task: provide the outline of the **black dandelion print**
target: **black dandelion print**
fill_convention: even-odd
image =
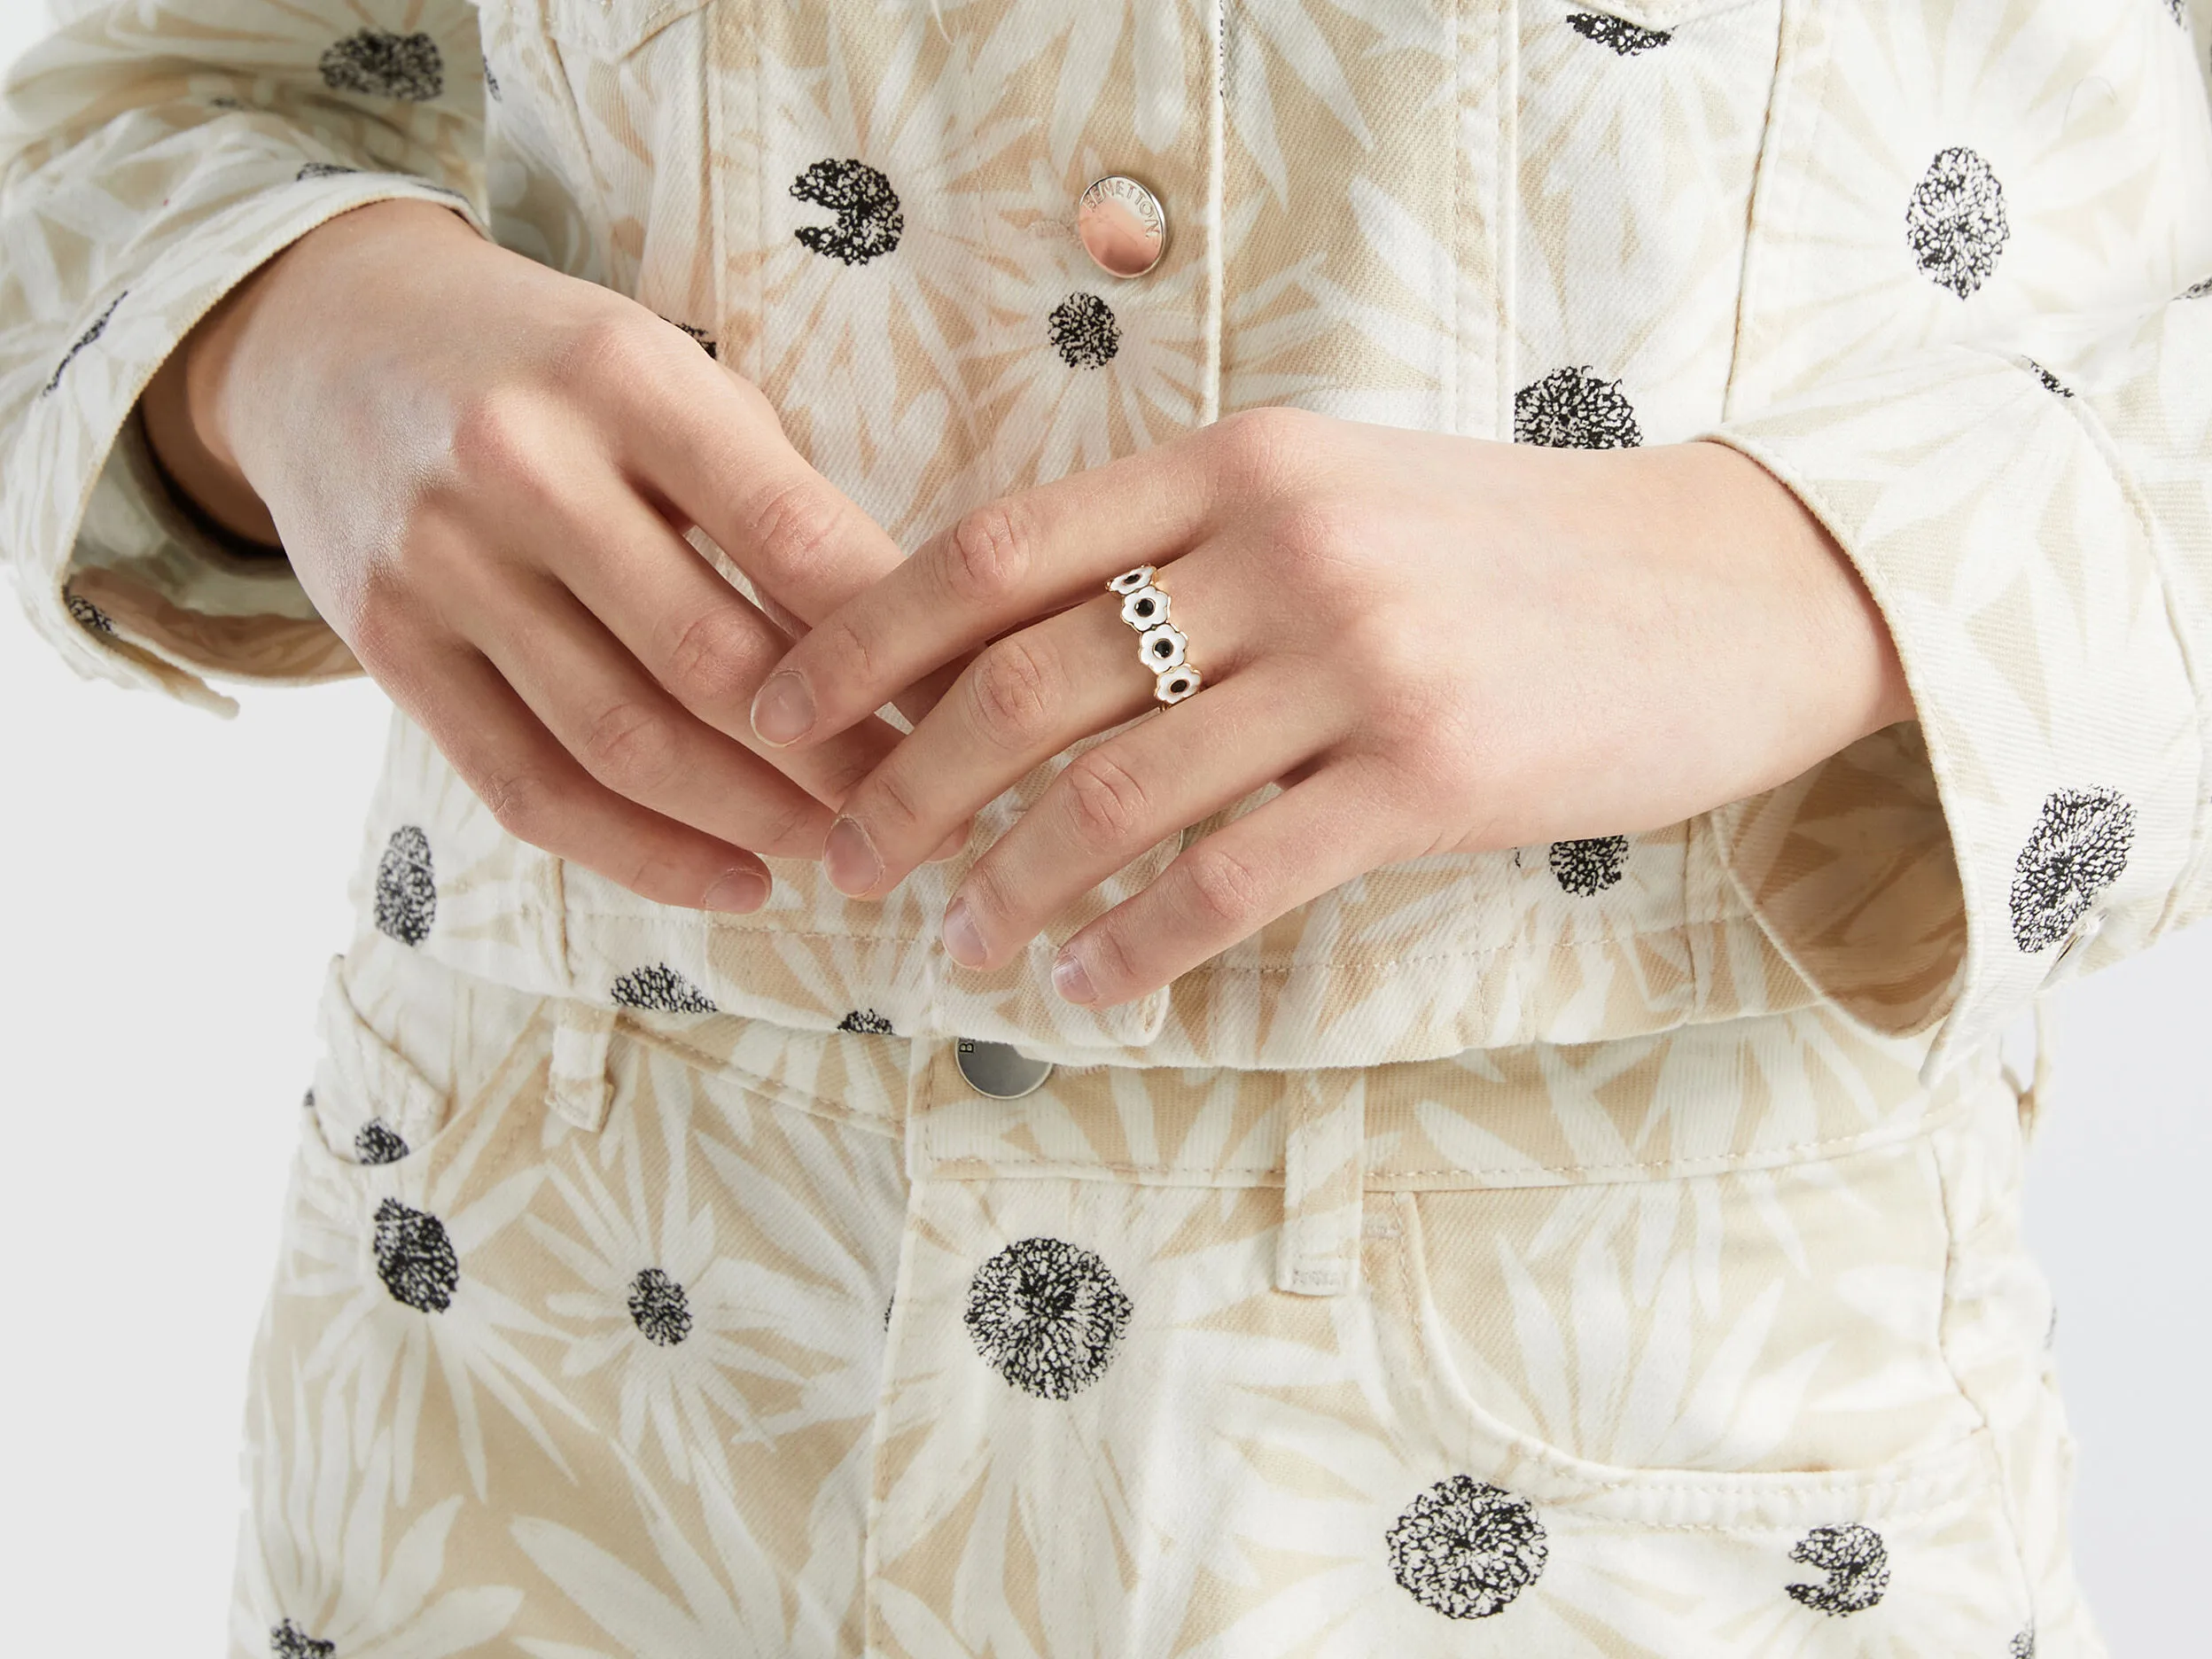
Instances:
[[[371,27],[339,41],[324,51],[318,65],[323,81],[331,90],[389,97],[409,102],[435,100],[443,90],[441,54],[431,35],[418,32],[404,35]]]
[[[718,1011],[714,1002],[681,973],[664,963],[638,968],[619,976],[611,987],[611,999],[618,1005],[640,1010],[682,1014],[711,1014]]]
[[[1788,1594],[1803,1606],[1826,1615],[1842,1616],[1866,1610],[1880,1603],[1890,1582],[1886,1546],[1877,1533],[1864,1524],[1851,1523],[1816,1528],[1790,1550],[1790,1560],[1826,1572],[1827,1577],[1820,1584],[1794,1583],[1786,1586]]]
[[[2115,791],[2107,789],[2055,791],[2046,798],[2033,833],[2017,858],[2009,898],[2013,934],[2021,951],[2037,953],[2060,939],[2124,870],[2131,846],[2136,814],[2133,806]]]
[[[2032,359],[2024,357],[2020,360],[2021,365],[2035,377],[2046,391],[2063,399],[2074,399],[2076,393],[2061,381],[2045,366]]]
[[[1109,1367],[1134,1309],[1100,1257],[1088,1250],[1048,1237],[1032,1237],[1012,1243],[986,1261],[971,1279],[963,1321],[980,1354],[1007,1382],[1040,1399],[1066,1400],[1095,1382]]]
[[[845,1015],[838,1023],[837,1029],[847,1032],[876,1035],[894,1035],[892,1020],[872,1009],[853,1010]]]
[[[113,619],[97,605],[73,593],[66,593],[64,596],[65,606],[72,619],[86,631],[104,635],[114,635],[115,627]]]
[[[2207,278],[2193,284],[2184,292],[2181,297],[2185,300],[2195,300],[2212,297],[2212,278]]]
[[[1616,884],[1624,876],[1629,845],[1626,836],[1617,835],[1555,842],[1550,845],[1547,863],[1562,890],[1578,897],[1593,896]]]
[[[2165,0],[2166,5],[2176,24],[2186,28],[2187,23],[2184,0]]]
[[[905,227],[900,201],[885,174],[857,160],[820,160],[807,167],[788,188],[792,198],[834,212],[837,222],[830,226],[807,225],[795,229],[795,238],[808,250],[849,265],[863,264],[897,250]]]
[[[331,1659],[336,1651],[334,1643],[329,1640],[314,1638],[302,1632],[291,1619],[287,1618],[269,1630],[269,1649],[272,1659]]]
[[[1970,148],[1952,147],[1940,152],[1912,194],[1907,211],[1907,243],[1919,269],[1963,300],[1978,292],[1991,276],[2010,238],[2002,185],[1986,161]]]
[[[1650,29],[1600,13],[1585,12],[1572,14],[1568,19],[1569,26],[1585,39],[1608,47],[1623,57],[1633,56],[1669,44],[1672,38],[1671,31]]]
[[[421,1312],[442,1312],[450,1306],[459,1279],[457,1258],[444,1224],[436,1217],[387,1196],[380,1203],[374,1217],[373,1251],[378,1275],[393,1299]]]
[[[118,294],[69,347],[38,394],[43,397],[50,394],[58,388],[64,376],[79,355],[102,338],[117,308],[127,295],[127,291]]]
[[[632,1281],[627,1299],[627,1309],[638,1330],[654,1345],[667,1348],[681,1344],[691,1333],[693,1321],[685,1289],[659,1266],[643,1268]]]
[[[483,66],[484,83],[487,94],[491,102],[499,103],[503,101],[502,90],[492,65],[487,60]]]
[[[382,1165],[397,1162],[408,1157],[410,1149],[405,1141],[388,1125],[379,1118],[370,1118],[357,1130],[354,1139],[354,1149],[357,1162],[368,1165]]]
[[[1521,389],[1515,396],[1514,441],[1535,446],[1601,450],[1638,447],[1643,440],[1633,410],[1616,381],[1605,381],[1587,367],[1562,368]]]
[[[409,946],[420,946],[429,936],[435,921],[437,898],[431,848],[424,830],[409,824],[393,831],[380,859],[375,879],[374,923],[378,931]]]
[[[2037,1646],[2035,1628],[2032,1624],[2015,1634],[2008,1645],[2006,1652],[2007,1659],[2035,1659]]]
[[[295,182],[307,182],[354,175],[360,170],[346,165],[317,161],[303,164],[295,175]]]
[[[1548,1559],[1546,1531],[1529,1502],[1498,1486],[1457,1475],[1428,1488],[1401,1514],[1386,1536],[1393,1577],[1422,1605],[1455,1620],[1496,1616],[1541,1576]]]
[[[1065,363],[1071,369],[1094,369],[1104,367],[1118,354],[1121,339],[1119,325],[1107,302],[1094,294],[1081,292],[1069,295],[1048,315],[1048,339]]]

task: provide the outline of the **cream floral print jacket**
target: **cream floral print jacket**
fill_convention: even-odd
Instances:
[[[509,247],[637,297],[764,388],[813,462],[907,546],[985,500],[1265,403],[1498,440],[1603,448],[1716,436],[1758,458],[1822,517],[1863,572],[1896,635],[1920,713],[1779,789],[1663,830],[1400,864],[1339,889],[1147,1000],[1101,1012],[1063,1003],[1048,986],[1055,936],[998,974],[961,970],[934,941],[960,864],[924,868],[881,906],[843,900],[809,866],[783,865],[768,909],[737,919],[658,907],[507,837],[414,728],[395,726],[359,881],[374,926],[447,964],[546,995],[1015,1042],[1047,1058],[1263,1068],[1368,1064],[1532,1040],[1581,1041],[1832,1001],[1881,1033],[1933,1032],[1929,1078],[2058,978],[2130,954],[2212,908],[2207,760],[2212,722],[2212,0],[109,0],[23,60],[10,84],[0,292],[0,541],[37,627],[83,673],[225,708],[202,676],[301,683],[355,672],[280,559],[245,557],[195,526],[152,472],[133,411],[152,373],[212,304],[273,253],[336,213],[385,197],[446,201]],[[1137,177],[1165,208],[1165,257],[1128,281],[1093,267],[1072,230],[1079,193],[1104,174]],[[1110,903],[1164,867],[1166,843],[1094,896]],[[985,814],[986,834],[1035,798],[1049,766]]]

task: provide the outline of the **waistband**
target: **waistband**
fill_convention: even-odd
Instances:
[[[1832,1009],[1816,1009],[1582,1045],[1537,1044],[1365,1069],[1259,1071],[1213,1068],[1034,1065],[1032,1089],[1010,1100],[983,1093],[961,1040],[791,1030],[736,1016],[621,1016],[586,1004],[564,1004],[556,1018],[554,1104],[576,1072],[611,1077],[605,1056],[626,1038],[674,1055],[713,1080],[795,1110],[871,1124],[901,1138],[913,1181],[1054,1178],[1185,1186],[1280,1186],[1285,1194],[1276,1281],[1284,1291],[1330,1295],[1353,1284],[1366,1193],[1671,1180],[1846,1157],[1912,1138],[1980,1102],[2010,1112],[2021,1105],[1993,1048],[1953,1068],[1932,1088],[1918,1080],[1927,1040],[1872,1037]]]
[[[443,1117],[442,1095],[468,1095],[488,1067],[543,1066],[546,1110],[588,1133],[601,1129],[654,1055],[682,1066],[709,1106],[766,1102],[900,1139],[913,1182],[1055,1179],[1181,1186],[1281,1187],[1284,1205],[1276,1281],[1286,1291],[1330,1295],[1352,1284],[1366,1193],[1672,1181],[1850,1157],[1906,1141],[1967,1110],[2026,1113],[2032,1093],[2012,1081],[1993,1044],[1961,1061],[1931,1087],[1919,1081],[1928,1039],[1879,1038],[1824,1006],[1583,1044],[1537,1043],[1365,1068],[1266,1071],[1205,1067],[1049,1064],[1001,1047],[870,1031],[806,1032],[739,1015],[659,1013],[516,992],[456,971],[374,935],[334,964],[323,1033],[333,1082],[387,1103],[410,1143]]]

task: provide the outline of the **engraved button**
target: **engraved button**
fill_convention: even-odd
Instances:
[[[1026,1057],[1009,1044],[962,1039],[956,1041],[956,1063],[964,1079],[976,1092],[992,1099],[1016,1100],[1037,1091],[1051,1076],[1055,1068],[1051,1062]]]
[[[1091,183],[1079,200],[1078,231],[1087,252],[1101,269],[1114,276],[1126,278],[1145,275],[1157,263],[1164,249],[1166,227],[1162,206],[1149,190],[1131,178],[1110,175]]]

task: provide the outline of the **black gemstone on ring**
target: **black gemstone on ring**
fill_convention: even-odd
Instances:
[[[1172,643],[1168,641],[1163,640],[1156,643],[1153,648],[1155,654],[1164,657],[1172,655]]]

